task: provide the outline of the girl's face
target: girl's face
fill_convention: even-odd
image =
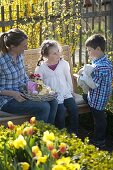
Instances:
[[[49,58],[47,59],[55,62],[58,62],[61,56],[60,57],[60,53],[58,47],[51,47],[49,50],[47,58]]]

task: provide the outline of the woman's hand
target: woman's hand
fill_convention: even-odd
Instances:
[[[20,92],[15,91],[11,91],[12,94],[11,95],[13,98],[19,102],[22,102],[26,100],[24,94]]]

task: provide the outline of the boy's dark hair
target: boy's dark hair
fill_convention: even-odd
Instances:
[[[100,34],[95,34],[91,36],[86,40],[85,45],[87,46],[85,47],[90,47],[94,49],[97,49],[95,48],[100,47],[103,52],[105,51],[106,45],[106,41],[104,37],[105,36],[103,36]]]

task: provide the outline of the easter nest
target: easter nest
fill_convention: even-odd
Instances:
[[[46,94],[33,94],[26,91],[22,92],[24,93],[26,99],[28,99],[34,101],[51,101],[57,97],[57,93],[54,92]]]

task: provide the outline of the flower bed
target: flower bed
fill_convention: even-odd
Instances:
[[[8,122],[8,129],[3,126],[0,127],[0,170],[102,170],[113,170],[113,154],[110,154],[106,151],[100,151],[92,145],[88,145],[88,139],[86,139],[84,143],[78,138],[74,135],[69,135],[65,129],[60,131],[53,126],[42,122],[36,122],[34,117],[31,117],[30,122],[26,122],[21,125],[15,125],[11,122]]]

